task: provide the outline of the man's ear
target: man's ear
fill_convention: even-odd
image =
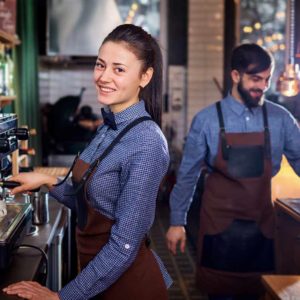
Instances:
[[[241,78],[240,73],[236,70],[235,69],[231,71],[231,76],[233,83],[237,84],[239,83]]]
[[[148,68],[146,72],[142,74],[141,83],[140,81],[140,86],[143,88],[151,81],[154,71],[152,67],[151,67],[149,68]]]

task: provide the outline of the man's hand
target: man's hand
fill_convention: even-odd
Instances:
[[[58,294],[52,291],[36,282],[28,281],[23,281],[10,285],[2,290],[9,295],[16,295],[20,297],[25,299],[38,300],[44,299],[51,300],[59,300],[59,298]]]
[[[184,226],[170,226],[166,235],[168,249],[170,250],[173,255],[176,255],[177,244],[179,244],[180,250],[183,253],[185,251],[186,239],[186,234]]]

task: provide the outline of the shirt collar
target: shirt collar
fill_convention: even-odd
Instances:
[[[248,107],[244,104],[240,102],[229,93],[223,100],[224,101],[225,101],[233,112],[240,116],[240,115],[244,114],[247,111],[249,111]],[[257,106],[259,107],[252,108],[251,111],[255,114],[260,110],[261,106]]]
[[[120,112],[114,114],[115,121],[116,125],[117,125],[124,122],[136,119],[137,118],[144,116],[149,116],[145,108],[145,104],[144,100],[140,100],[139,102],[132,105],[126,109]],[[108,109],[109,108],[105,108],[106,112]]]

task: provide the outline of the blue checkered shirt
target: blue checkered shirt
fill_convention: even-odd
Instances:
[[[92,207],[116,222],[112,227],[109,241],[88,265],[78,276],[59,291],[59,299],[88,299],[104,291],[118,279],[134,261],[142,241],[154,222],[157,195],[160,183],[168,168],[169,162],[169,157],[166,139],[158,126],[152,121],[144,121],[133,128],[126,134],[107,157],[102,161],[91,179],[87,192]],[[106,125],[100,126],[95,137],[79,157],[84,161],[90,163],[100,156],[123,128],[137,118],[150,115],[146,112],[144,101],[140,102],[115,115],[117,130],[113,130]],[[51,195],[70,208],[75,209],[73,196],[63,196],[72,193],[73,188],[69,181],[52,189]],[[171,285],[172,280],[166,270],[158,256],[154,253],[163,275],[167,288]]]

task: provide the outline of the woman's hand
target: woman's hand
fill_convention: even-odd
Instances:
[[[173,255],[176,255],[177,244],[179,244],[180,250],[183,253],[185,251],[186,239],[186,234],[184,226],[170,226],[166,235],[168,249],[170,250]]]
[[[57,183],[57,178],[50,175],[34,172],[28,172],[24,173],[21,173],[17,175],[10,177],[9,180],[19,182],[21,185],[18,187],[11,189],[11,193],[12,195],[37,189],[43,185],[45,185],[50,189],[53,185]]]
[[[52,300],[59,300],[59,298],[58,294],[52,291],[36,282],[30,281],[23,281],[10,285],[2,290],[9,295],[16,295],[22,298],[34,300],[39,300],[43,299]]]

